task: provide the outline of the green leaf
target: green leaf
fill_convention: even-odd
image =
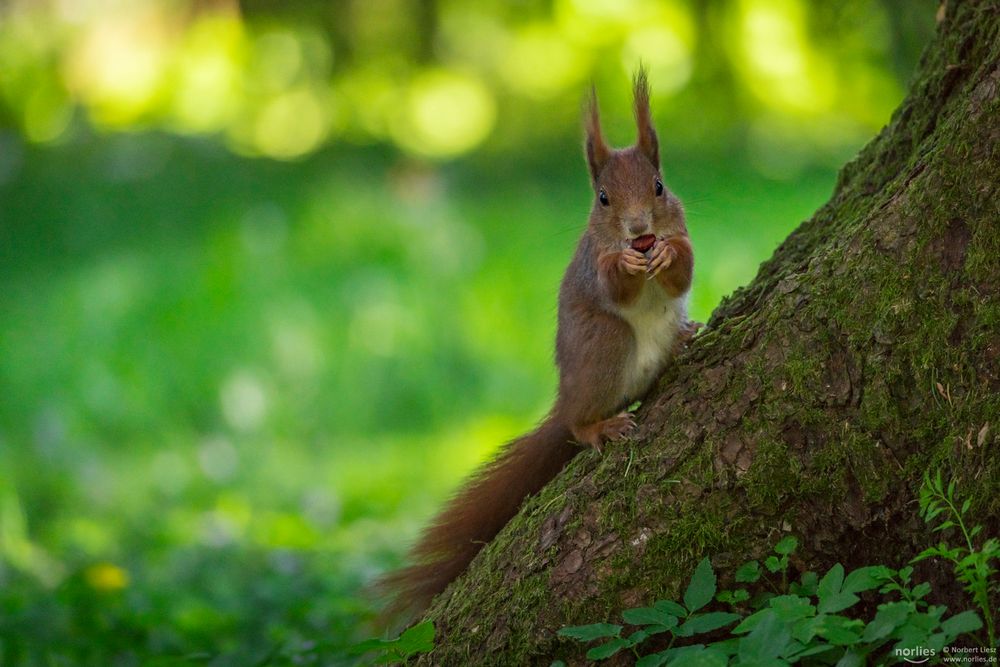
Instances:
[[[729,656],[733,656],[737,655],[739,642],[741,638],[737,637],[730,637],[727,639],[714,642],[709,646]]]
[[[792,584],[790,587],[790,592],[799,595],[808,597],[815,596],[818,583],[818,575],[812,571],[807,571],[802,574],[799,584]]]
[[[676,627],[678,623],[677,617],[655,607],[639,608],[629,609],[623,612],[623,620],[627,623],[633,625],[644,625],[659,626],[665,629]]]
[[[776,611],[769,609],[763,609],[747,617],[735,627],[731,631],[732,634],[740,634],[753,631],[768,614],[774,615]]]
[[[560,660],[555,660],[548,666],[551,667],[566,667],[566,663],[564,661]]]
[[[775,596],[769,601],[769,605],[775,612],[780,620],[786,622],[790,622],[815,615],[816,609],[807,598],[794,595]]]
[[[810,646],[786,656],[788,660],[794,664],[803,658],[810,656],[828,652],[834,650],[838,650],[837,647],[827,644],[819,644]]]
[[[848,646],[858,643],[861,638],[860,631],[864,625],[862,621],[834,615],[817,616],[816,634],[826,639],[831,643],[842,646]]]
[[[835,613],[848,608],[860,601],[859,597],[851,593],[846,593],[840,592],[820,599],[818,610],[819,613]]]
[[[401,662],[405,659],[404,655],[394,650],[391,650],[384,654],[376,657],[372,659],[372,664],[381,665],[387,665]]]
[[[757,591],[751,596],[750,605],[753,609],[758,611],[767,607],[769,600],[775,596],[775,594],[769,591]]]
[[[435,629],[432,621],[426,621],[413,626],[405,631],[399,638],[398,643],[395,648],[402,653],[404,657],[418,653],[424,653],[433,650],[434,644]]]
[[[870,566],[856,569],[849,574],[845,579],[842,586],[841,591],[845,593],[857,593],[877,588],[882,583],[890,576],[891,570],[884,566]]]
[[[637,630],[628,636],[626,639],[628,643],[629,647],[635,646],[640,644],[653,634],[647,630]]]
[[[690,650],[679,651],[674,659],[669,662],[670,667],[726,667],[728,664],[728,657],[723,653],[711,647],[697,646],[699,647],[683,647]]]
[[[677,635],[686,637],[696,634],[711,632],[739,620],[742,617],[738,614],[726,612],[710,612],[708,613],[691,615],[678,629]]]
[[[929,523],[934,519],[942,512],[946,509],[944,506],[937,505],[936,503],[931,503],[928,508],[925,514],[925,521]]]
[[[789,535],[780,540],[774,547],[775,552],[781,555],[789,555],[794,552],[798,545],[798,541],[796,537]]]
[[[973,632],[980,629],[983,625],[979,616],[975,611],[967,610],[951,617],[944,621],[941,625],[941,630],[947,637],[949,641],[965,633]]]
[[[752,632],[740,640],[738,654],[740,662],[753,663],[759,663],[772,660],[785,653],[788,645],[791,640],[791,632],[787,625],[778,618],[775,611],[771,609],[763,610],[759,620]]]
[[[781,568],[781,561],[775,556],[770,556],[764,560],[764,565],[767,570],[773,573],[778,572]]]
[[[620,636],[622,626],[613,624],[602,623],[586,625],[565,627],[559,630],[557,634],[560,636],[568,637],[582,641],[591,641],[596,639]]]
[[[377,638],[369,639],[353,645],[347,648],[348,655],[361,655],[374,650],[388,651],[403,658],[418,653],[433,651],[435,629],[432,621],[425,621],[408,629],[395,639],[389,640]]]
[[[912,596],[917,599],[921,599],[930,593],[931,589],[931,585],[927,582],[923,582],[913,587],[911,591]]]
[[[688,612],[683,606],[671,600],[664,600],[653,603],[655,608],[669,614],[682,618],[687,616]]]
[[[847,650],[840,660],[836,663],[835,667],[862,667],[865,663],[864,659],[865,655],[866,654],[852,650]]]
[[[636,663],[636,667],[659,667],[668,661],[670,649],[667,650],[641,657]]]
[[[734,576],[736,582],[741,583],[754,583],[759,580],[762,573],[760,563],[754,559],[744,564],[737,569]]]
[[[933,532],[938,532],[955,526],[956,524],[951,520],[947,520],[942,523],[933,529]]]
[[[732,600],[735,602],[742,602],[748,600],[750,596],[748,590],[740,588],[732,591]]]
[[[387,640],[376,638],[372,638],[352,645],[346,648],[347,655],[360,655],[375,650],[384,650],[387,646],[391,646],[396,643],[397,639]]]
[[[629,642],[625,639],[617,638],[593,648],[587,651],[586,657],[591,660],[602,660],[612,656],[622,649],[630,646]]]
[[[840,592],[844,579],[844,569],[842,565],[837,562],[820,581],[818,586],[817,593],[821,603],[824,599]]]
[[[880,605],[875,616],[865,629],[861,639],[868,644],[889,636],[893,631],[904,623],[913,609],[912,603],[902,601],[887,603]]]
[[[704,558],[698,565],[684,594],[684,603],[690,612],[696,611],[710,602],[714,597],[716,589],[716,576],[708,558]]]
[[[816,630],[822,619],[814,616],[809,618],[804,618],[794,622],[792,628],[792,637],[803,645],[808,645],[812,642],[816,635]]]

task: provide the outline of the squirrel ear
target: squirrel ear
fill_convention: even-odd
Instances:
[[[601,131],[597,98],[595,90],[592,85],[584,114],[585,134],[585,150],[592,181],[596,181],[610,155],[610,150],[604,140]]]
[[[633,81],[634,97],[634,112],[638,130],[637,147],[658,169],[660,165],[658,153],[658,139],[652,122],[649,101],[649,85],[645,68],[640,64]]]

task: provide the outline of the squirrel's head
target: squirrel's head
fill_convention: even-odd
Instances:
[[[591,228],[603,244],[610,247],[626,247],[636,238],[650,234],[665,237],[685,231],[683,212],[680,202],[664,185],[660,168],[657,136],[652,124],[649,103],[649,88],[645,71],[641,66],[634,78],[634,109],[638,132],[636,144],[626,149],[610,149],[602,137],[596,93],[592,89],[585,115],[585,151],[595,196],[590,218]]]

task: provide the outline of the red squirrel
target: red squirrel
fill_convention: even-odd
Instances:
[[[424,531],[409,555],[415,564],[384,577],[380,585],[394,596],[388,615],[421,613],[516,514],[525,498],[540,491],[585,445],[600,450],[605,443],[627,436],[636,426],[627,406],[645,395],[679,346],[695,332],[697,326],[686,320],[686,298],[692,279],[693,255],[680,202],[664,185],[660,169],[658,141],[650,116],[648,82],[643,68],[634,77],[634,111],[639,135],[634,147],[611,150],[602,137],[596,95],[592,90],[585,114],[585,153],[595,197],[588,223],[562,281],[559,295],[556,358],[559,374],[558,397],[548,416],[534,431],[507,444],[494,459],[477,470]]]

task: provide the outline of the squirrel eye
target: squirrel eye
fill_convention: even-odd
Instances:
[[[609,206],[609,200],[607,194],[602,188],[599,192],[599,200],[602,206]]]
[[[658,179],[656,179],[655,184],[655,190],[656,196],[662,196],[664,188],[662,182]]]

